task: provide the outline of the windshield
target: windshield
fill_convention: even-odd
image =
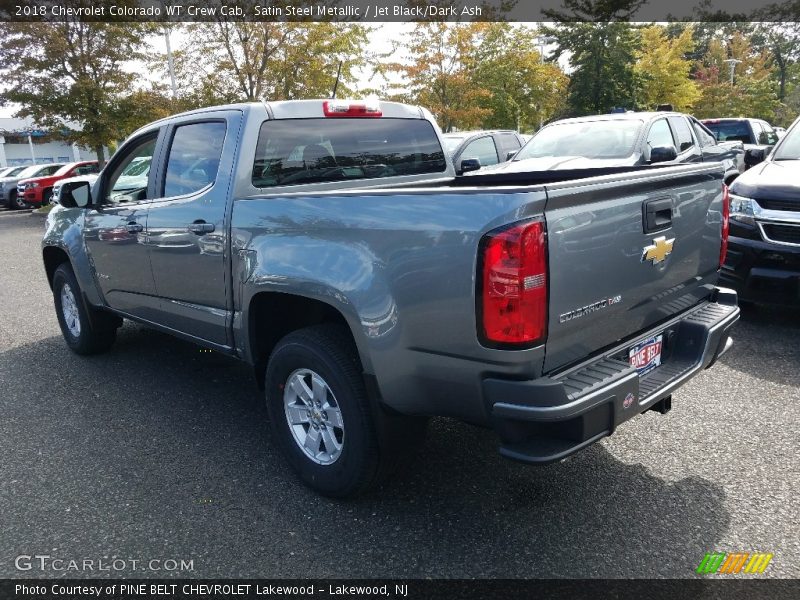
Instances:
[[[724,121],[716,122],[704,121],[703,124],[714,134],[718,141],[740,141],[745,143],[749,143],[752,137],[748,126],[745,121]]]
[[[799,123],[794,127],[785,135],[781,141],[780,146],[776,149],[773,160],[800,160],[800,123]]]
[[[56,171],[53,175],[56,176],[60,176],[69,173],[75,166],[74,162],[63,166]]]
[[[443,139],[445,150],[449,153],[453,153],[456,149],[463,141],[466,138],[463,136],[444,136]]]
[[[610,159],[627,157],[633,153],[635,143],[642,126],[642,120],[606,120],[554,123],[542,129],[519,151],[514,160],[518,160],[530,158],[578,156],[588,158]]]
[[[40,165],[34,165],[25,168],[17,174],[22,178],[37,176],[45,168]]]
[[[6,173],[5,176],[8,177],[16,176],[29,167],[27,167],[21,166],[23,167],[17,167],[13,168]]]

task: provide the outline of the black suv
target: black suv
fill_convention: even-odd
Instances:
[[[738,290],[741,301],[748,302],[800,306],[800,117],[790,128],[765,161],[741,175],[731,186],[730,235],[727,259],[721,273],[721,282]]]

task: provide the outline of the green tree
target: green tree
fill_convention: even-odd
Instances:
[[[77,143],[94,149],[101,164],[104,160],[103,147],[126,136],[122,99],[132,91],[136,75],[123,69],[123,63],[142,58],[148,26],[129,23],[96,23],[70,21],[66,22],[0,22],[0,62],[4,67],[4,88],[0,101],[20,104],[19,116],[28,117],[70,143]]]
[[[545,17],[558,22],[555,26],[542,28],[543,33],[555,39],[557,47],[552,58],[557,59],[564,55],[568,57],[573,70],[570,74],[568,98],[571,113],[577,115],[606,112],[617,106],[633,108],[637,105],[636,86],[633,68],[638,42],[637,29],[628,22],[646,0],[564,0],[563,5],[566,11],[544,10]]]
[[[482,120],[482,126],[488,128],[503,128],[527,131],[533,130],[563,111],[563,102],[569,79],[555,62],[545,63],[536,47],[536,31],[526,27],[515,27],[503,22],[494,22],[487,25],[475,50],[476,66],[474,77],[475,84],[480,88],[488,90],[490,94],[479,102],[491,112]]]
[[[641,29],[641,46],[637,52],[634,70],[639,87],[638,100],[641,107],[653,110],[659,103],[669,103],[678,111],[689,112],[700,96],[697,83],[689,77],[693,63],[685,57],[693,51],[694,43],[692,37],[693,32],[691,27],[686,28],[675,38],[669,39],[665,27],[654,25]]]

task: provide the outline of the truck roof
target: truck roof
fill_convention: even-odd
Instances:
[[[174,118],[226,110],[239,110],[245,113],[257,108],[265,108],[271,119],[325,118],[324,103],[349,103],[353,105],[364,105],[366,101],[362,99],[308,99],[306,100],[270,101],[238,103],[210,106],[177,113],[150,123],[131,134],[132,135],[146,129],[150,129]],[[377,100],[369,100],[379,104],[381,116],[389,118],[432,119],[430,113],[421,107],[389,101]],[[371,114],[368,118],[373,118]]]

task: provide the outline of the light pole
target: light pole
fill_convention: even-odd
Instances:
[[[535,41],[540,50],[540,62],[543,63],[545,62],[544,55],[544,50],[545,46],[554,43],[556,39],[548,36],[538,35]]]
[[[541,35],[537,36],[535,41],[540,51],[540,64],[544,64],[545,60],[544,54],[544,50],[546,45],[554,43],[556,39],[552,37]],[[543,125],[543,116],[540,111],[539,128],[540,130]]]
[[[736,65],[743,61],[736,59],[732,58],[730,59],[726,59],[724,62],[728,63],[730,68],[730,84],[733,85],[734,83],[734,73]]]

